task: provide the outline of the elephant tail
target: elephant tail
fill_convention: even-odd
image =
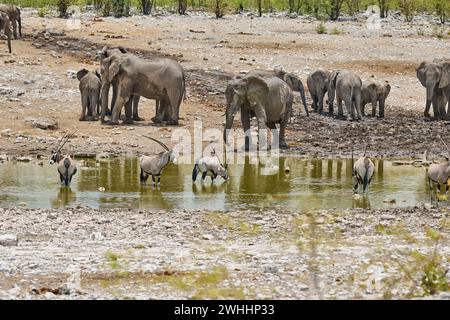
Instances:
[[[198,164],[195,164],[194,169],[193,167],[192,177],[192,181],[194,181],[195,183],[198,174],[199,172],[199,168]]]
[[[299,88],[299,92],[302,100],[302,102],[304,106],[305,111],[307,116],[309,116],[309,112],[307,107],[305,93],[304,86],[301,84]]]

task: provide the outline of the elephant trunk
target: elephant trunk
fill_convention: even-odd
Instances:
[[[432,102],[433,95],[434,91],[434,84],[432,85],[427,85],[426,90],[426,105],[424,114],[426,118],[427,117],[429,116],[429,112]],[[437,111],[438,112],[437,108],[434,108],[436,106],[433,106],[434,115],[435,118],[439,118],[438,117]]]
[[[232,127],[234,118],[234,114],[228,109],[231,107],[227,106],[226,115],[226,121],[224,130],[223,137],[225,144],[229,143],[227,142],[229,131]]]
[[[101,103],[101,121],[102,123],[105,122],[105,118],[108,108],[108,100],[110,85],[108,82],[107,84],[103,84],[101,90],[101,95],[100,99]]]
[[[307,116],[309,116],[309,112],[307,107],[305,93],[304,86],[302,84],[299,86],[299,90],[298,90],[300,94],[302,101]]]

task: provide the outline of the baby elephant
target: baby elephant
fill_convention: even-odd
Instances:
[[[79,119],[80,121],[91,120],[98,120],[98,116],[100,108],[100,99],[101,81],[101,77],[97,70],[95,72],[91,72],[87,69],[83,69],[77,72],[77,77],[79,81],[79,88],[81,95],[82,110],[81,115]]]
[[[365,106],[368,102],[372,104],[372,117],[376,117],[376,112],[377,102],[379,109],[379,118],[384,118],[385,101],[390,93],[391,87],[388,81],[381,83],[372,80],[370,81],[364,81],[362,85],[361,96],[361,111],[363,116],[365,116]]]

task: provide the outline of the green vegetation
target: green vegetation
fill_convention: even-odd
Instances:
[[[325,25],[322,23],[320,23],[315,29],[315,31],[319,34],[325,34],[327,33],[327,29]]]
[[[342,30],[338,29],[337,27],[333,27],[333,28],[330,33],[332,35],[339,35],[343,33]]]
[[[214,12],[218,19],[225,14],[246,11],[255,11],[260,16],[265,13],[277,11],[287,11],[292,13],[312,15],[320,19],[336,20],[344,13],[352,16],[358,12],[366,11],[368,7],[374,5],[378,6],[381,18],[387,17],[390,10],[400,10],[407,22],[412,21],[415,15],[424,12],[437,16],[442,24],[449,20],[450,12],[450,1],[446,0],[2,0],[6,3],[14,3],[24,7],[44,8],[48,6],[57,8],[60,16],[67,16],[66,10],[71,5],[92,5],[104,15],[112,14],[117,17],[130,15],[130,8],[134,7],[142,13],[148,15],[157,7],[170,9],[181,14],[191,10],[201,10]]]

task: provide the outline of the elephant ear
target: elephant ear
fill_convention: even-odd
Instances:
[[[340,70],[336,70],[332,72],[329,77],[329,82],[330,90],[333,91],[334,91],[336,87],[336,83],[337,77],[341,71]]]
[[[250,77],[246,77],[242,80],[246,83],[247,94],[247,98],[251,104],[256,102],[257,101],[265,101],[267,98],[269,91],[269,87],[267,83],[263,78],[255,76],[248,76]]]
[[[303,85],[298,77],[293,74],[289,73],[285,73],[283,77],[283,81],[285,81],[292,90],[296,91],[300,90],[301,87],[303,87]]]
[[[100,52],[100,58],[103,59],[107,58],[108,56],[108,52],[109,48],[108,46],[104,46]]]
[[[388,81],[385,81],[383,86],[384,90],[384,94],[386,98],[387,97],[391,90],[391,87]]]
[[[443,88],[449,86],[450,86],[450,62],[443,62],[442,65],[441,78],[439,84],[439,88]]]
[[[102,61],[101,70],[101,76],[102,80],[111,83],[114,77],[119,73],[120,69],[120,59],[114,59],[114,56],[107,58]]]
[[[426,87],[426,75],[425,77],[427,62],[425,61],[423,61],[416,70],[416,75],[418,79],[422,85],[422,86]]]
[[[128,52],[124,47],[120,46],[116,47],[122,52],[120,53],[126,54],[124,53],[128,53]]]
[[[88,70],[84,68],[80,70],[77,73],[77,78],[80,82],[81,80],[85,75],[89,73],[89,70]]]

